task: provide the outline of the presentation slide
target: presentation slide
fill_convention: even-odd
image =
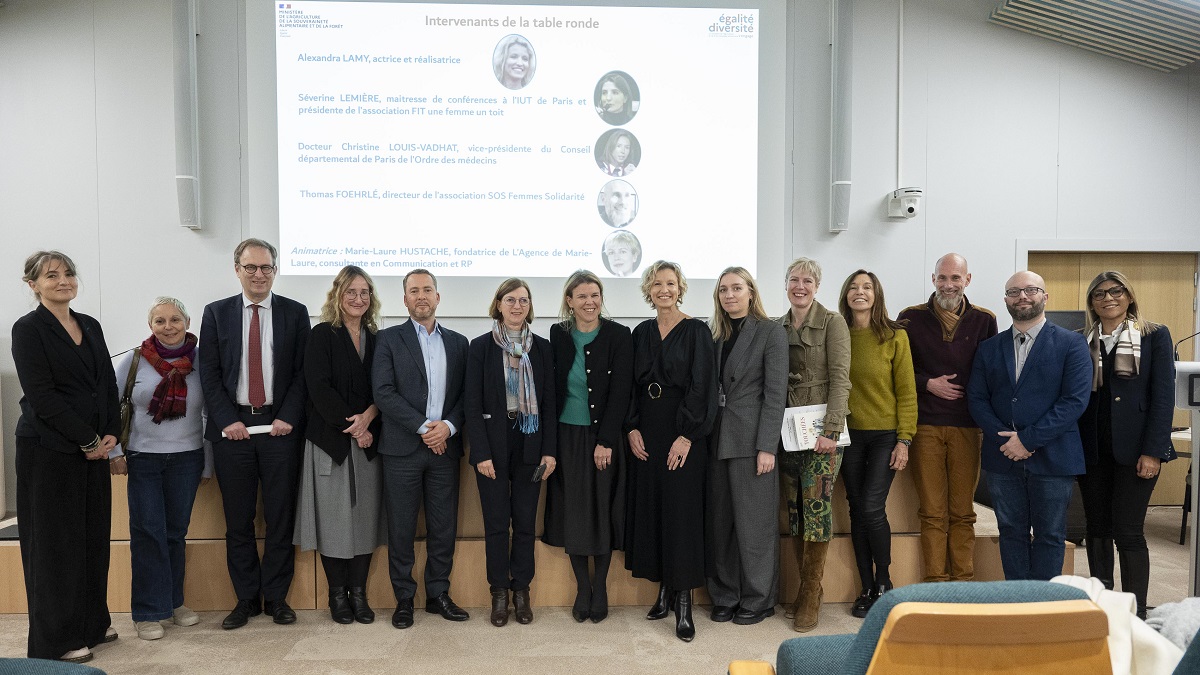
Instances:
[[[339,2],[275,2],[280,264],[284,274],[332,275],[345,264],[359,264],[374,275],[401,275],[417,266],[442,276],[563,277],[582,267],[607,277],[634,277],[660,257],[682,263],[690,277],[715,278],[728,264],[756,268],[759,190],[759,11],[754,9]]]

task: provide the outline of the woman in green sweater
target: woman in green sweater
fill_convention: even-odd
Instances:
[[[873,603],[892,587],[889,571],[891,534],[885,507],[894,472],[907,466],[909,445],[917,425],[917,401],[913,363],[906,331],[888,316],[882,288],[876,274],[860,269],[849,276],[843,285],[838,308],[849,325],[851,339],[850,392],[848,425],[852,443],[843,456],[842,472],[851,518],[851,534],[862,590],[851,611],[855,617],[865,617]]]

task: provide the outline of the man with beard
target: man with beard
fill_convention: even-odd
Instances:
[[[1048,579],[1061,573],[1064,555],[1065,521],[1075,476],[1085,472],[1085,461],[1077,423],[1090,398],[1092,372],[1088,346],[1082,335],[1046,322],[1045,304],[1048,297],[1043,279],[1030,271],[1014,273],[1005,286],[1005,303],[1014,325],[982,343],[976,353],[967,392],[970,412],[983,431],[981,462],[994,505],[1000,533],[1000,555],[1006,579]]]
[[[424,580],[428,611],[451,621],[466,621],[470,616],[453,602],[448,592],[456,540],[460,461],[463,455],[464,394],[468,341],[464,336],[441,325],[434,315],[440,299],[434,274],[418,268],[404,276],[404,304],[409,313],[410,320],[380,332],[372,372],[375,400],[384,420],[379,454],[383,462],[385,507],[388,521],[389,570],[397,605],[391,624],[398,629],[410,628],[414,621],[414,598],[417,588],[412,572],[415,562],[414,546],[418,514],[423,500],[427,533],[427,559]]]
[[[965,389],[971,377],[972,362],[980,343],[997,334],[996,317],[989,310],[972,305],[963,293],[972,280],[964,257],[950,252],[936,261],[931,280],[936,289],[926,303],[905,308],[897,318],[906,324],[914,365],[918,397],[918,427],[911,446],[910,465],[920,503],[921,545],[925,581],[968,581],[973,579],[974,528],[974,494],[979,475],[981,432],[968,410]]]

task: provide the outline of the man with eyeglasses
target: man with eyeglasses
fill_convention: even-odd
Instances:
[[[303,357],[310,328],[309,312],[303,304],[271,293],[277,266],[277,250],[267,241],[252,238],[242,241],[234,250],[234,271],[242,286],[242,293],[205,306],[199,344],[199,368],[208,417],[205,437],[213,443],[215,469],[221,491],[226,524],[227,567],[239,602],[222,623],[224,629],[238,629],[265,609],[277,624],[292,624],[297,617],[286,601],[294,566],[293,529],[305,415],[306,393],[303,376]],[[257,551],[254,524],[260,482],[267,530],[261,562]]]
[[[1066,513],[1076,475],[1085,474],[1085,460],[1077,422],[1087,406],[1091,391],[1092,368],[1088,346],[1082,335],[1045,321],[1046,292],[1044,279],[1032,272],[1022,270],[1008,279],[1004,294],[1006,306],[1014,325],[981,344],[976,353],[967,392],[970,412],[983,431],[981,463],[993,501],[1000,532],[1000,555],[1006,579],[1048,579],[1061,574],[1065,549]]]
[[[926,303],[903,309],[897,318],[906,324],[912,353],[918,394],[918,425],[910,448],[910,468],[919,499],[920,536],[925,582],[973,580],[975,532],[974,495],[980,472],[981,431],[969,412],[965,395],[966,385],[971,380],[974,356],[980,344],[998,333],[995,314],[968,301],[965,292],[971,281],[966,259],[955,253],[948,253],[936,261],[931,279],[935,290]]]
[[[456,540],[460,466],[463,454],[464,394],[468,341],[464,336],[438,323],[435,313],[440,300],[435,275],[424,269],[414,269],[403,278],[404,301],[410,320],[380,332],[372,372],[375,401],[383,416],[384,424],[379,454],[383,462],[385,507],[388,519],[389,572],[397,604],[391,623],[395,628],[406,629],[414,624],[414,597],[418,587],[412,573],[415,562],[414,546],[418,514],[423,502],[425,509],[427,558],[424,579],[428,611],[451,621],[467,621],[469,614],[455,604],[448,593]]]

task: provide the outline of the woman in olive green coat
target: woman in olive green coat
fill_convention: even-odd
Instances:
[[[832,494],[842,457],[842,448],[835,443],[844,428],[848,411],[850,352],[850,334],[844,318],[821,305],[815,298],[821,280],[821,269],[817,261],[800,257],[790,265],[786,277],[786,289],[791,310],[778,320],[786,329],[789,343],[789,375],[787,403],[788,407],[827,404],[823,427],[825,434],[817,440],[816,449],[781,454],[782,487],[787,501],[790,529],[799,563],[800,585],[795,602],[787,609],[787,616],[794,619],[793,628],[804,633],[816,627],[821,602],[823,569],[832,531]]]

